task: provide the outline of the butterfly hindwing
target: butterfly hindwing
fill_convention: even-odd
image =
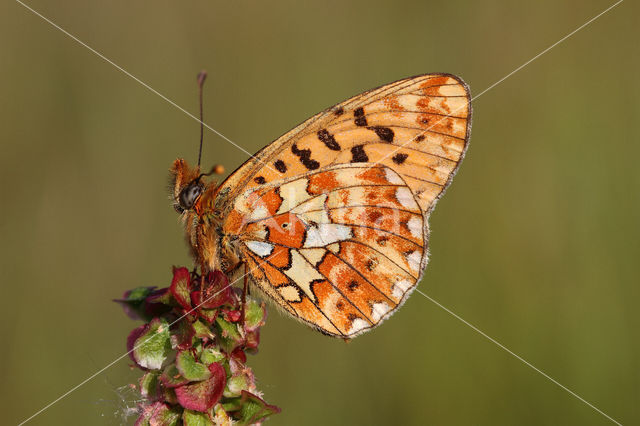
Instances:
[[[249,260],[249,269],[256,265],[253,281],[291,314],[328,334],[344,337],[352,337],[378,324],[402,303],[419,279],[425,259],[427,231],[422,213],[411,191],[399,175],[387,167],[367,163],[331,166],[293,178],[248,190],[236,199],[234,208],[243,218],[224,232],[238,236],[238,248],[244,258]]]

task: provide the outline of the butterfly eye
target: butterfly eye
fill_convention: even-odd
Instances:
[[[179,199],[179,206],[184,210],[191,209],[202,192],[202,187],[199,183],[193,182],[180,192]]]

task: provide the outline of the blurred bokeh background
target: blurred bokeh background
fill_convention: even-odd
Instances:
[[[640,150],[638,126],[640,107],[639,6],[628,0],[476,100],[470,149],[455,181],[432,215],[431,261],[420,287],[429,296],[491,336],[623,424],[640,424],[639,260],[640,252]],[[0,89],[1,154],[0,263],[1,295],[0,404],[4,424],[18,423],[125,352],[125,336],[135,325],[111,299],[138,285],[169,285],[171,265],[190,264],[177,216],[166,199],[167,168],[176,157],[197,158],[198,123],[13,0],[0,5]],[[439,71],[462,75],[476,95],[613,3],[605,0],[516,2],[506,1],[208,1],[104,2],[28,0],[27,4],[190,112],[197,114],[196,73],[208,69],[204,121],[252,153],[307,117],[358,92],[410,75]],[[608,420],[416,292],[399,312],[377,330],[347,344],[317,334],[271,309],[258,356],[249,358],[267,400],[284,409],[270,425],[467,425],[526,424],[605,425]],[[138,376],[125,358],[34,419],[32,425],[132,423],[123,413],[134,397],[124,387]],[[205,133],[204,164],[222,163],[230,171],[247,159],[247,155],[210,132]]]

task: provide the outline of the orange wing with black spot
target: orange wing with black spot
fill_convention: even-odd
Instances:
[[[470,93],[466,84],[456,76],[447,74],[427,74],[397,81],[358,95],[318,114],[299,125],[264,148],[232,174],[222,185],[219,192],[220,207],[230,207],[236,196],[243,191],[263,184],[288,178],[335,164],[356,163],[375,163],[387,166],[400,174],[415,195],[422,210],[429,212],[448,185],[465,153],[470,135],[471,123]]]
[[[374,327],[398,308],[417,284],[427,263],[428,215],[450,182],[466,150],[470,131],[471,108],[468,88],[458,77],[442,74],[430,74],[398,81],[354,97],[311,118],[263,149],[228,178],[219,189],[215,205],[225,213],[224,234],[233,236],[235,249],[246,264],[256,285],[288,313],[327,334],[343,337],[352,337]]]

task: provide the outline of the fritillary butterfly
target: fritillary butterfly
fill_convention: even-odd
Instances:
[[[428,260],[429,214],[451,181],[465,153],[470,136],[471,114],[470,94],[467,85],[458,77],[447,74],[426,74],[397,81],[358,95],[315,115],[265,147],[221,183],[205,182],[199,166],[191,168],[184,159],[177,159],[172,167],[174,205],[184,218],[187,236],[196,262],[204,271],[220,269],[233,277],[242,276],[243,268],[249,275],[251,284],[289,315],[326,334],[347,339],[374,328],[401,306],[419,282]]]

